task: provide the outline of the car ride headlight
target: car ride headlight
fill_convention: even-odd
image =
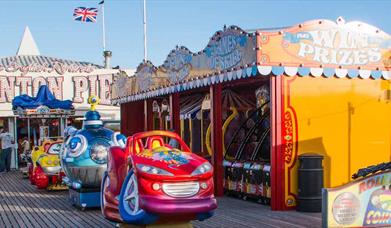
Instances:
[[[206,173],[211,171],[212,169],[212,167],[210,163],[208,162],[206,162],[204,163],[199,166],[193,171],[191,175],[194,176],[194,175],[198,175]]]
[[[67,146],[69,150],[69,156],[73,157],[77,157],[81,155],[87,148],[87,142],[86,138],[82,135],[78,135],[73,137],[68,141],[68,142]]]
[[[173,174],[165,170],[152,166],[140,164],[138,164],[136,165],[139,171],[150,174],[159,175],[164,175],[173,176]]]
[[[112,137],[112,139],[114,146],[118,146],[122,148],[125,148],[127,139],[125,135],[118,133],[120,132],[115,132]]]
[[[107,158],[109,145],[107,145],[99,143],[96,143],[92,145],[90,153],[91,159],[100,164],[103,164],[107,162]]]

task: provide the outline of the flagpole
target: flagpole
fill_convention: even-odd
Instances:
[[[104,1],[101,6],[102,12],[102,34],[103,38],[102,36],[103,44],[103,50],[105,53],[106,49],[106,43],[105,28],[105,20],[104,5]]]
[[[147,31],[146,14],[146,0],[143,0],[143,17],[144,33],[144,61],[147,61]]]

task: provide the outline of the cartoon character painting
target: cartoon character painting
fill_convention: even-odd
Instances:
[[[378,227],[382,226],[383,227],[390,226],[391,222],[391,186],[383,186],[373,192],[370,197],[369,200],[366,212],[363,226],[374,227]]]
[[[149,131],[135,134],[128,138],[126,148],[116,147],[111,147],[108,157],[108,169],[102,181],[102,203],[101,208],[104,216],[111,221],[134,224],[146,224],[170,222],[185,222],[196,219],[203,220],[212,216],[217,204],[214,195],[213,172],[211,164],[206,160],[194,154],[176,133],[163,131]],[[178,149],[169,145],[179,145]]]
[[[100,185],[103,174],[107,168],[107,154],[110,146],[125,146],[126,138],[125,136],[103,127],[103,123],[100,118],[100,114],[95,109],[96,104],[100,101],[95,97],[90,97],[89,102],[92,108],[85,115],[85,119],[83,123],[83,128],[79,130],[74,129],[67,129],[66,138],[61,155],[61,162],[66,176],[63,181],[69,186],[70,192],[70,198],[73,204],[83,209],[87,207],[99,207],[100,203]]]

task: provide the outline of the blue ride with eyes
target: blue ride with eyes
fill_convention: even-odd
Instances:
[[[100,117],[99,112],[95,110],[95,106],[99,103],[99,99],[95,97],[90,97],[88,101],[91,105],[91,109],[85,114],[85,119],[83,122],[83,128],[79,130],[73,127],[68,127],[65,131],[65,139],[61,154],[61,164],[66,176],[63,180],[69,187],[70,199],[73,204],[83,209],[90,207],[100,207],[100,186],[102,178],[107,169],[107,157],[108,151],[111,146],[119,146],[124,148],[126,144],[126,137],[119,133],[103,127],[103,123]]]

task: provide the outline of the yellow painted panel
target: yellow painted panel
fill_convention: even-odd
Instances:
[[[325,157],[323,164],[325,170],[324,174],[325,187],[334,187],[349,182],[352,174],[360,168],[391,160],[391,104],[389,86],[384,86],[388,83],[383,80],[359,79],[318,78],[308,77],[284,78],[285,91],[289,93],[289,100],[292,107],[296,111],[298,134],[298,155],[309,152],[322,153]],[[297,193],[297,168],[299,164],[295,163],[295,168],[291,170],[291,186],[292,192]]]

